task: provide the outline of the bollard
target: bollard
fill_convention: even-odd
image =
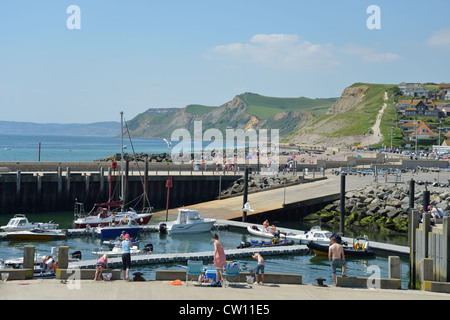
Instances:
[[[58,257],[58,268],[61,269],[66,269],[68,268],[69,256],[69,246],[59,246]]]
[[[342,236],[344,236],[344,232],[345,212],[345,186],[346,174],[344,173],[345,174],[341,174],[341,180],[340,199],[340,232]]]
[[[24,248],[23,265],[23,269],[27,269],[31,271],[27,271],[26,274],[26,278],[33,278],[34,262],[35,250],[35,246],[31,245],[26,245]]]
[[[414,204],[415,188],[415,182],[412,178],[410,181],[409,194],[409,208],[412,209],[414,208]]]
[[[389,256],[389,278],[400,279],[401,279],[401,268],[400,257],[396,256]]]

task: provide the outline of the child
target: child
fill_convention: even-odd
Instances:
[[[254,253],[252,257],[255,259],[257,259],[257,265],[255,273],[256,275],[256,280],[254,284],[257,285],[263,285],[264,283],[264,260],[262,256],[258,253]],[[261,282],[258,281],[259,275],[261,275]]]

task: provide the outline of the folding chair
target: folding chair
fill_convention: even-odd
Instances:
[[[186,285],[188,286],[191,276],[197,276],[197,281],[201,284],[203,273],[203,261],[199,261],[189,260],[187,262],[186,281]]]
[[[233,283],[236,284],[239,282],[240,278],[240,269],[239,262],[226,262],[225,269],[223,274],[224,282],[224,287],[228,286],[229,283]]]

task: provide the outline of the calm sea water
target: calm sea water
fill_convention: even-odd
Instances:
[[[235,249],[243,241],[249,241],[257,238],[246,231],[232,229],[234,230],[220,230],[193,235],[167,235],[154,232],[148,233],[143,233],[139,236],[141,248],[151,242],[155,253],[176,253],[214,251],[212,238],[213,232],[218,234],[220,239],[224,245],[225,249]],[[316,283],[315,279],[320,277],[326,279],[325,284],[332,285],[331,269],[327,257],[319,257],[312,254],[269,256],[265,257],[265,272],[288,273],[299,274],[303,276],[303,284]],[[98,259],[92,252],[103,245],[99,238],[88,236],[86,237],[70,238],[60,241],[47,241],[39,242],[0,240],[0,258],[4,259],[23,256],[24,245],[34,245],[38,254],[43,255],[48,255],[53,247],[57,248],[61,245],[68,245],[71,253],[78,250],[82,252],[83,260]],[[351,276],[369,277],[373,274],[368,272],[369,267],[378,266],[382,278],[388,278],[388,256],[379,254],[372,259],[348,258],[347,274]],[[67,212],[49,214],[31,214],[27,215],[30,221],[39,222],[46,222],[52,219],[59,223],[61,228],[71,228],[74,213]],[[155,279],[157,269],[172,269],[183,270],[186,266],[185,262],[172,263],[132,266],[132,272],[138,271],[143,273],[146,279]],[[408,285],[409,260],[401,257],[402,265],[402,287],[406,289]],[[241,271],[248,271],[256,268],[256,260],[249,258],[240,258]],[[157,224],[163,215],[153,217],[149,224]],[[6,224],[10,217],[0,216],[0,225]],[[212,267],[212,261],[204,261],[205,265]],[[288,225],[295,225],[295,223],[284,222]]]
[[[44,135],[6,134],[0,134],[0,161],[39,161],[39,143],[41,143],[40,161],[92,161],[110,156],[120,152],[121,144],[120,138],[111,137],[83,136],[66,136]],[[161,139],[133,139],[132,143],[136,153],[157,153],[170,152],[165,142]],[[125,152],[132,153],[133,151],[132,146],[129,140],[124,138]]]
[[[0,161],[42,161],[92,161],[105,158],[120,153],[121,143],[121,139],[117,137],[82,136],[64,135],[37,135],[15,134],[0,134]],[[130,154],[134,152],[139,153],[158,154],[171,152],[166,143],[163,139],[144,139],[134,138],[130,141],[129,137],[124,137],[124,152]],[[211,142],[203,141],[202,146],[203,150],[212,150]],[[170,143],[172,149],[180,142],[174,141]],[[235,142],[235,147],[242,148],[244,144]],[[190,149],[194,151],[197,146],[193,141]],[[224,141],[223,148],[227,147]],[[247,141],[246,145],[250,145]]]

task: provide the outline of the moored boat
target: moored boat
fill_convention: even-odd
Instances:
[[[375,252],[369,249],[369,242],[367,236],[358,236],[354,241],[352,246],[345,244],[343,245],[344,251],[345,256],[356,257],[371,257],[375,256]],[[317,255],[328,255],[329,244],[323,244],[312,241],[306,245]]]
[[[273,240],[271,241],[266,241],[252,240],[249,242],[241,242],[241,243],[237,248],[241,248],[260,247],[270,247],[287,246],[294,245],[294,241],[292,240],[284,239],[280,240],[277,238],[273,238]]]
[[[98,235],[102,238],[115,238],[120,236],[124,232],[131,237],[136,237],[143,227],[137,224],[135,220],[131,218],[124,217],[119,223],[112,223],[107,226],[98,227],[94,229],[94,233]]]
[[[62,231],[50,230],[43,230],[36,228],[35,229],[20,231],[11,232],[7,232],[7,236],[11,239],[20,240],[64,240],[66,237],[66,233]]]
[[[121,247],[120,246],[116,246],[110,250],[103,250],[99,249],[91,252],[99,257],[106,255],[109,257],[117,257],[122,255],[123,251]],[[130,254],[133,255],[145,253],[151,253],[153,250],[153,245],[151,244],[147,244],[142,250],[137,247],[139,246],[132,245],[130,249]]]
[[[121,201],[112,202],[95,204],[95,213],[91,214],[84,214],[84,209],[82,203],[76,202],[75,206],[75,210],[74,217],[75,215],[74,224],[75,228],[97,227],[101,225],[108,225],[111,223],[117,223],[126,216],[135,220],[137,224],[142,225],[146,225],[151,219],[153,215],[150,208],[144,208],[142,212],[138,214],[135,210],[131,209],[127,211],[109,211],[108,208],[115,207],[121,207],[123,202]]]
[[[83,203],[75,202],[74,222],[75,228],[97,227],[101,225],[107,225],[111,223],[116,223],[125,217],[134,219],[137,224],[144,225],[149,222],[153,215],[151,207],[144,207],[141,213],[137,213],[134,209],[130,208],[126,211],[125,209],[124,196],[124,165],[123,161],[124,157],[123,132],[124,132],[123,119],[123,112],[121,112],[121,151],[120,198],[121,200],[111,202],[111,193],[109,196],[109,202],[96,204],[89,214],[85,214]],[[111,206],[115,208],[120,207],[117,211],[110,211]],[[149,202],[145,190],[143,196],[145,196],[148,204]],[[115,168],[118,164],[114,161],[111,165],[115,164]],[[90,214],[97,208],[94,214]]]
[[[177,220],[169,222],[162,222],[158,225],[161,232],[177,233],[193,233],[206,232],[211,230],[213,226],[216,221],[215,219],[204,219],[199,212],[195,210],[185,209],[179,209],[179,212]]]
[[[43,230],[52,230],[57,229],[58,225],[53,221],[49,221],[48,223],[36,222],[30,222],[25,215],[21,214],[17,214],[9,220],[8,224],[0,227],[2,229],[6,232],[19,231],[29,230],[37,228]]]
[[[267,238],[282,237],[284,237],[284,234],[280,234],[279,230],[275,230],[277,229],[275,227],[265,228],[261,228],[255,225],[251,225],[247,227],[248,232],[254,235]]]
[[[299,244],[306,244],[312,241],[322,244],[329,244],[331,236],[332,236],[332,232],[326,230],[322,230],[319,226],[315,226],[310,229],[310,231],[309,231],[304,234],[298,235],[294,235],[287,233],[285,237],[288,239],[297,240],[299,240]]]

